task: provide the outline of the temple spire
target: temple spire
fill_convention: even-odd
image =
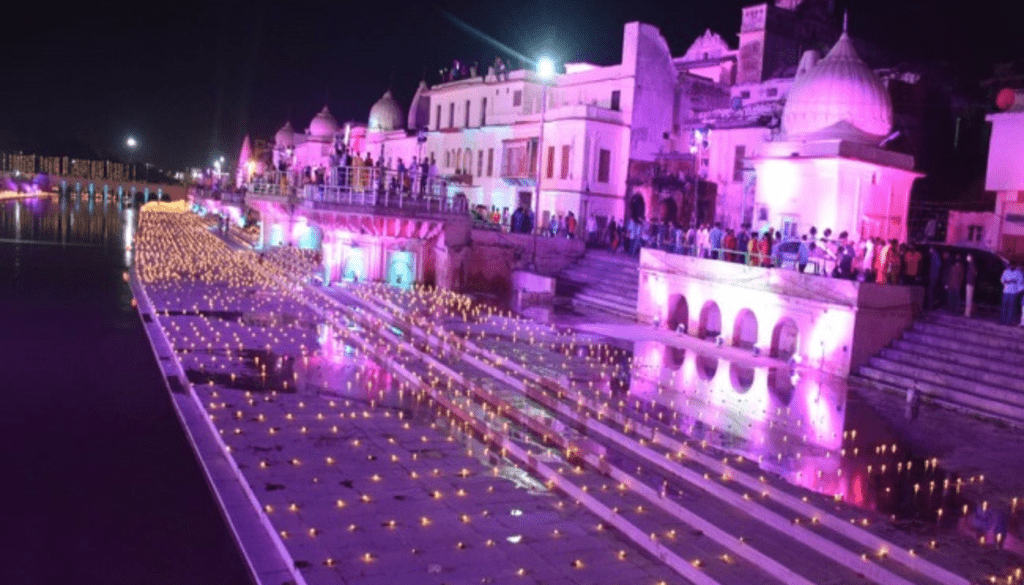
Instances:
[[[849,9],[847,8],[844,12],[843,22],[843,26],[842,30],[843,34],[847,34],[848,32],[848,23]]]

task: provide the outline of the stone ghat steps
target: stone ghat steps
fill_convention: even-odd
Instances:
[[[623,255],[618,255],[600,251],[588,251],[586,255],[576,263],[563,270],[557,277],[556,292],[569,298],[574,306],[585,306],[630,319],[635,319],[638,294],[639,265],[636,259]]]
[[[898,339],[863,366],[853,378],[867,384],[904,393],[916,387],[924,399],[946,406],[1018,424],[1024,424],[1024,333],[1017,328],[945,314],[934,313],[918,321]]]

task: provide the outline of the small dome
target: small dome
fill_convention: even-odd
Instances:
[[[325,105],[323,109],[314,117],[310,123],[308,131],[310,137],[324,139],[333,137],[338,131],[338,125],[336,120]]]
[[[816,64],[812,55],[805,55],[801,62],[800,70],[789,92],[782,118],[783,129],[788,139],[841,139],[865,142],[876,142],[887,135],[892,128],[893,110],[889,94],[882,82],[857,54],[848,35],[844,32],[832,50]]]
[[[285,148],[294,147],[294,131],[290,123],[291,122],[286,122],[277,132],[275,135],[275,145],[279,147]]]
[[[388,132],[404,128],[402,109],[394,98],[389,89],[383,95],[371,108],[369,116],[368,127],[370,131],[375,131]]]

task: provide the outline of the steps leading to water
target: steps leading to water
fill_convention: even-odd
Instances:
[[[579,261],[563,270],[557,277],[556,294],[570,299],[575,308],[587,307],[617,316],[635,320],[638,294],[639,266],[637,259],[625,255],[590,249]]]
[[[983,416],[1024,425],[1024,329],[935,312],[919,320],[898,339],[863,366],[853,378],[867,384],[904,393],[916,386],[922,398],[944,406],[965,410]]]

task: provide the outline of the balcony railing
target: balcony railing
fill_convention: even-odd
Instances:
[[[426,176],[419,172],[394,170],[375,167],[336,167],[317,174],[317,180],[310,180],[298,173],[273,171],[257,177],[246,185],[250,197],[275,200],[285,203],[308,206],[317,209],[366,211],[385,210],[418,215],[468,215],[468,201],[464,195],[449,193],[449,182],[443,178]]]

